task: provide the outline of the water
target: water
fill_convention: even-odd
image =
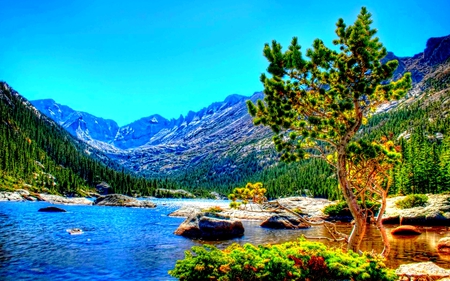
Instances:
[[[50,204],[43,202],[0,202],[0,280],[174,280],[166,272],[174,267],[176,260],[184,258],[184,251],[201,243],[172,234],[184,218],[175,218],[166,216],[184,204],[190,204],[194,201],[207,205],[218,205],[217,201],[197,200],[167,200],[157,199],[158,208],[152,209],[88,206],[59,206],[69,211],[65,213],[42,213],[37,210]],[[389,265],[394,267],[401,263],[433,260],[442,267],[450,268],[450,262],[435,252],[435,244],[440,238],[448,235],[446,228],[423,229],[423,234],[417,237],[408,239],[392,239],[392,250]],[[218,242],[208,242],[223,248],[235,242],[241,244],[249,242],[256,244],[278,243],[295,240],[302,234],[309,236],[328,236],[323,227],[316,227],[306,230],[270,230],[259,227],[259,222],[244,221],[245,234],[242,238]],[[376,231],[370,231],[363,247],[381,249],[381,243]],[[85,232],[81,235],[69,235],[65,229],[80,228]],[[351,230],[348,225],[340,225],[340,230],[347,233]],[[340,246],[334,242],[333,246]]]

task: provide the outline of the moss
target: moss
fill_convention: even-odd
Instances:
[[[404,198],[395,202],[395,204],[398,208],[403,209],[418,207],[425,206],[429,199],[427,195],[423,194],[412,194],[408,195]]]

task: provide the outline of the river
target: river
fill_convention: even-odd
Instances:
[[[184,219],[166,216],[184,204],[218,205],[227,203],[215,201],[197,200],[154,199],[158,207],[153,209],[89,206],[58,206],[66,209],[67,213],[41,213],[38,209],[51,205],[45,202],[0,202],[0,280],[174,280],[166,272],[174,267],[176,260],[184,258],[184,251],[201,243],[172,234]],[[393,268],[403,263],[432,260],[444,268],[450,268],[450,262],[436,253],[435,246],[439,239],[449,235],[446,227],[424,228],[422,235],[411,238],[391,239],[392,250],[388,264]],[[259,222],[244,221],[245,235],[241,238],[228,241],[212,242],[222,249],[234,242],[241,244],[249,242],[256,244],[278,243],[294,240],[303,234],[309,237],[326,236],[325,230],[319,226],[304,230],[270,230],[259,227]],[[371,249],[381,249],[381,243],[377,232],[371,228],[362,248]],[[85,232],[81,235],[69,235],[66,230],[71,228],[80,228]],[[340,231],[348,233],[350,229],[349,224],[339,225]],[[338,247],[340,245],[335,243],[331,245]]]

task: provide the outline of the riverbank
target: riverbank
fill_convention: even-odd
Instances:
[[[425,206],[405,209],[400,209],[396,207],[395,202],[404,198],[406,196],[400,196],[392,197],[387,199],[387,207],[383,219],[383,224],[407,224],[428,226],[433,225],[448,225],[450,222],[450,195],[440,194],[428,194],[429,200]],[[184,200],[181,208],[168,216],[179,217],[186,217],[193,213],[206,209],[213,206],[218,206],[223,210],[222,214],[238,219],[262,221],[276,214],[278,210],[274,207],[268,205],[263,209],[260,205],[250,204],[243,206],[238,210],[229,208],[229,200],[206,200],[202,201],[192,200]],[[351,218],[340,218],[327,216],[323,213],[324,207],[337,202],[320,198],[298,197],[289,197],[270,201],[292,210],[297,210],[307,217],[314,218],[332,220],[351,220]],[[29,191],[23,189],[12,192],[0,192],[0,201],[45,201],[52,204],[73,205],[95,205],[95,198],[73,197],[70,198],[56,195],[30,193]],[[131,197],[124,197],[128,200],[114,200],[113,206],[124,206],[139,207],[139,200]],[[125,201],[134,203],[124,204],[120,204]]]

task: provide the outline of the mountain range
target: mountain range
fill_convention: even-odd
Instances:
[[[249,97],[234,95],[229,96],[222,102],[217,102],[197,112],[190,112],[185,116],[169,120],[159,115],[150,115],[120,128],[115,121],[103,119],[84,112],[76,111],[67,106],[59,104],[50,99],[32,101],[33,105],[44,114],[62,126],[72,135],[105,153],[120,164],[134,171],[150,175],[165,175],[188,170],[206,161],[216,161],[233,157],[232,165],[238,165],[243,158],[253,152],[273,151],[273,147],[270,139],[271,133],[267,128],[253,126],[251,118],[247,112],[245,101],[249,99],[254,102],[264,97],[260,91]],[[411,57],[398,57],[390,51],[384,60],[398,59],[400,65],[394,74],[394,80],[406,72],[412,73],[414,87],[409,94],[409,98],[420,95],[427,81],[427,75],[435,71],[437,67],[447,61],[450,55],[450,35],[448,36],[429,39],[424,51]],[[395,107],[399,103],[395,102],[390,105],[383,107],[380,111],[386,111]],[[262,165],[267,161],[261,156],[256,161]]]

